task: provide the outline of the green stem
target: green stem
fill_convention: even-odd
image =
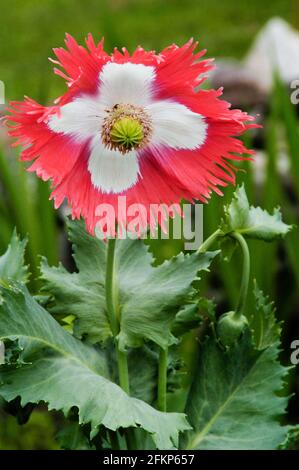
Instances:
[[[130,390],[129,383],[129,378],[127,356],[125,352],[120,350],[117,344],[116,338],[119,332],[119,322],[117,314],[117,291],[115,283],[115,257],[116,239],[108,239],[107,255],[106,276],[106,294],[107,312],[111,328],[116,344],[116,351],[120,386],[128,395]]]
[[[108,430],[111,445],[111,449],[114,450],[118,450],[120,449],[119,444],[117,433],[117,431]]]
[[[113,336],[114,336],[116,351],[116,355],[118,367],[119,383],[122,389],[128,394],[130,393],[129,378],[127,355],[126,352],[120,350],[116,338],[120,330],[119,319],[117,313],[117,290],[115,280],[115,259],[116,239],[109,239],[107,249],[106,279],[106,296],[107,312]],[[128,449],[136,449],[136,444],[134,431],[130,429],[126,429],[126,440]]]
[[[243,314],[246,303],[247,298],[250,275],[250,256],[248,246],[244,237],[240,233],[236,232],[233,232],[228,235],[236,240],[242,250],[243,256],[243,261],[242,278],[239,298],[235,312],[237,317],[239,317]],[[199,247],[198,252],[203,253],[207,251],[217,238],[225,236],[225,234],[218,228],[211,236],[207,238],[203,244]]]
[[[115,277],[115,257],[116,239],[110,239],[106,242],[108,243],[107,250],[106,278],[106,294],[107,312],[112,332],[114,337],[116,337],[119,331],[119,327],[116,312],[116,300]]]
[[[250,276],[250,255],[249,251],[248,246],[244,238],[241,234],[237,232],[233,232],[230,236],[238,242],[243,254],[243,261],[242,276],[240,292],[239,298],[236,309],[235,308],[236,317],[240,317],[243,314],[246,303],[247,296]]]
[[[166,396],[167,392],[167,378],[168,356],[168,349],[166,348],[165,350],[161,348],[160,350],[159,359],[159,363],[158,386],[158,410],[166,412],[167,410],[167,400]]]
[[[122,389],[128,394],[130,393],[129,378],[128,367],[127,356],[126,352],[121,351],[117,346],[117,359],[119,375],[119,382]]]
[[[135,429],[133,428],[129,428],[127,429],[126,430],[126,441],[128,450],[138,450],[138,448],[135,433]]]
[[[223,236],[224,235],[222,231],[219,229],[217,229],[214,233],[205,240],[199,248],[198,251],[199,253],[203,253],[207,251],[210,247],[216,240],[218,238]]]

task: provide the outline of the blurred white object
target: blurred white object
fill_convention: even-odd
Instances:
[[[227,59],[222,60],[217,60],[217,67],[210,75],[212,87],[217,88],[224,87],[223,95],[224,99],[231,103],[233,107],[241,108],[248,107],[255,107],[264,104],[267,100],[267,95],[258,82],[256,78],[256,74],[244,67],[243,64],[235,60]]]
[[[257,36],[243,63],[245,69],[247,69],[250,76],[254,75],[259,86],[265,93],[270,93],[273,79],[273,75],[276,71],[283,81],[289,84],[292,80],[299,79],[299,32],[292,28],[287,22],[280,18],[273,18],[264,26]]]

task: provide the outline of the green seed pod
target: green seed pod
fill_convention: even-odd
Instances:
[[[223,345],[228,347],[233,345],[238,339],[241,335],[245,328],[248,324],[247,318],[243,315],[239,316],[233,310],[222,315],[218,322],[217,327],[217,333],[220,340]]]
[[[129,150],[136,147],[141,144],[144,137],[143,128],[142,124],[138,121],[129,117],[124,117],[119,120],[115,122],[110,132],[110,137],[112,142],[124,148]]]

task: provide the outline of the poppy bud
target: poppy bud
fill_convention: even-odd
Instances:
[[[237,341],[248,324],[247,318],[243,315],[238,315],[235,311],[231,311],[222,315],[218,322],[217,326],[217,330],[218,336],[222,344],[229,347],[233,345],[233,343]]]

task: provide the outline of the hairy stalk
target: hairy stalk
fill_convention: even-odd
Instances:
[[[203,253],[207,251],[212,245],[216,240],[216,239],[221,237],[224,236],[223,232],[219,229],[216,230],[216,231],[205,240],[199,248],[198,251],[199,253]]]
[[[115,268],[115,257],[116,239],[110,239],[106,242],[108,243],[107,250],[106,278],[106,293],[107,313],[113,336],[116,337],[119,331],[119,326],[117,317],[116,312],[116,297],[115,274],[114,272]]]
[[[237,318],[243,314],[246,303],[250,274],[250,256],[248,246],[244,237],[240,233],[236,232],[233,232],[227,235],[235,239],[238,243],[242,251],[243,255],[243,261],[242,278],[239,298],[235,312]],[[205,240],[198,250],[199,253],[203,253],[207,251],[218,238],[225,236],[225,234],[218,228],[212,235]]]
[[[167,410],[167,401],[166,397],[167,391],[167,377],[168,355],[168,348],[164,349],[160,348],[159,361],[158,387],[158,410],[166,412]]]
[[[238,242],[243,254],[243,260],[242,277],[240,291],[239,299],[235,311],[236,317],[241,317],[242,313],[243,314],[246,303],[247,296],[250,276],[250,255],[249,251],[248,246],[243,236],[240,233],[234,232],[229,235]]]
[[[129,379],[127,354],[119,349],[116,339],[120,329],[118,316],[117,315],[117,289],[115,283],[115,259],[116,239],[108,239],[107,255],[106,276],[106,294],[107,312],[111,328],[115,342],[117,362],[118,366],[119,382],[120,386],[126,393],[130,394]],[[133,430],[128,429],[126,433],[126,438],[128,449],[136,449],[136,444]]]
[[[106,278],[106,292],[107,312],[112,332],[115,339],[119,332],[119,321],[117,315],[117,292],[115,282],[115,257],[116,239],[108,239],[107,257]],[[127,393],[129,393],[129,379],[127,357],[126,353],[120,350],[116,343],[116,349],[120,387]]]
[[[122,351],[117,347],[117,358],[119,377],[119,382],[122,389],[128,394],[130,393],[129,377],[128,368],[127,355],[126,353]]]

